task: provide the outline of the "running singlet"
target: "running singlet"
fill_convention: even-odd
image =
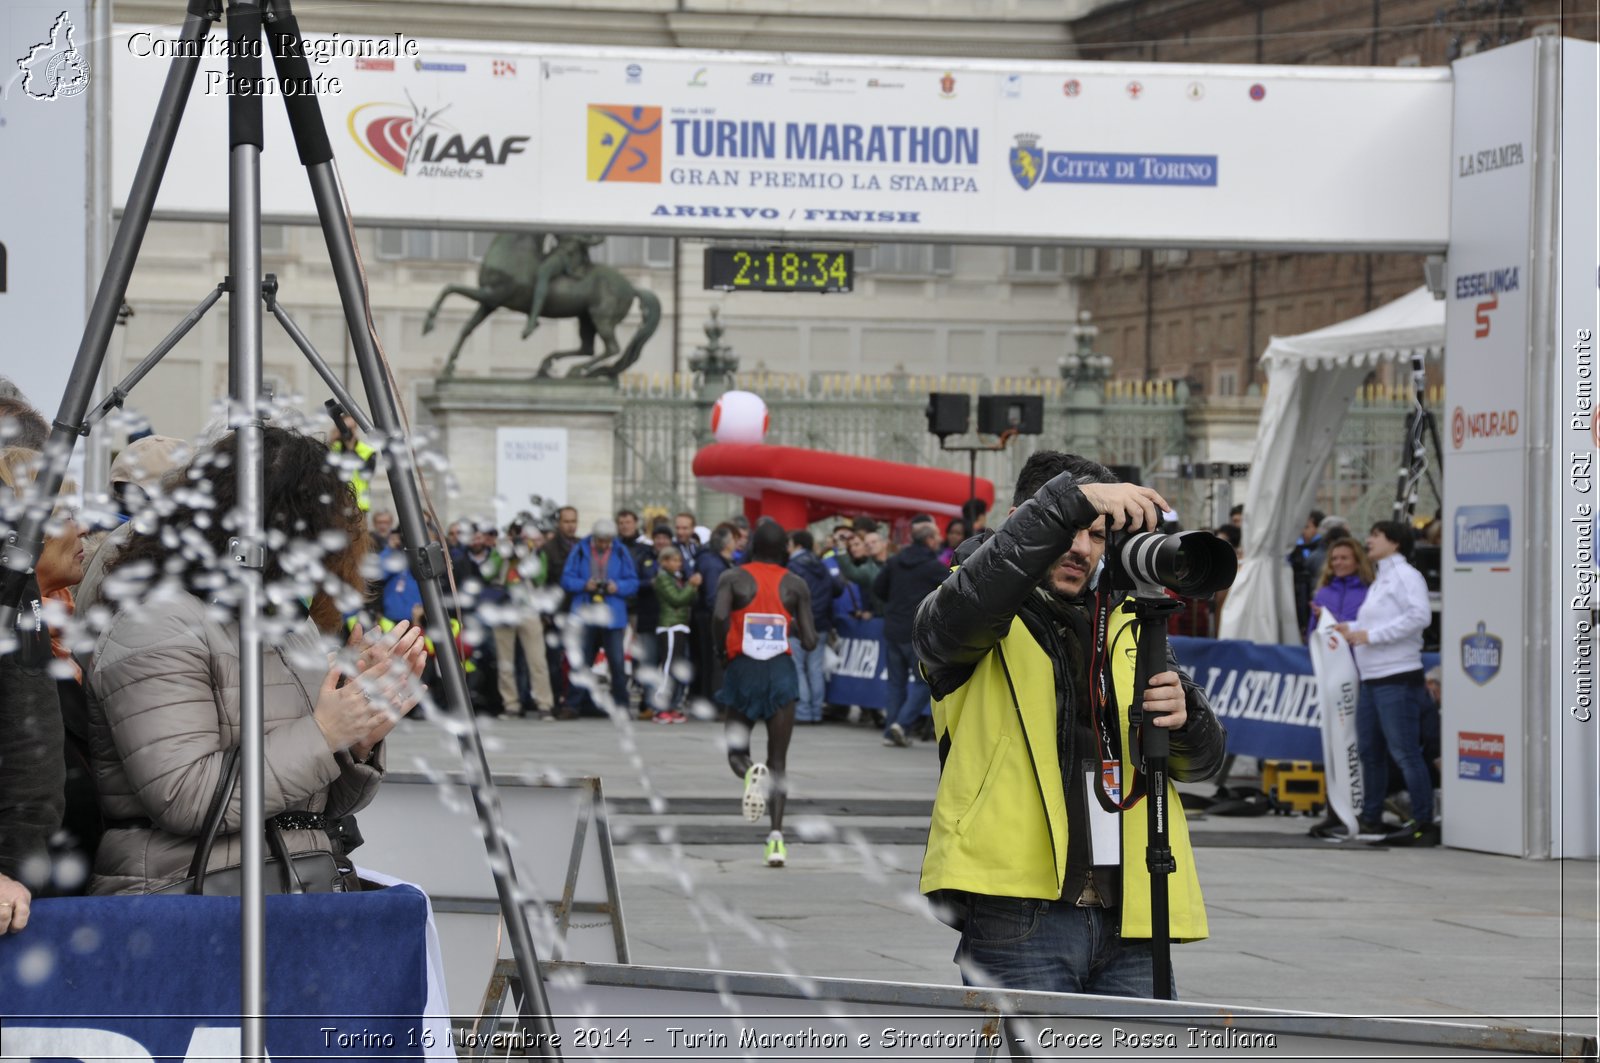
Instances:
[[[756,594],[751,603],[731,613],[725,650],[730,661],[740,654],[758,660],[768,660],[790,652],[788,640],[791,618],[781,602],[779,586],[788,569],[773,564],[752,562],[742,566],[756,581]]]

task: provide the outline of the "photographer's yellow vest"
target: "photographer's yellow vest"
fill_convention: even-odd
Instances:
[[[933,704],[935,731],[950,742],[935,801],[920,886],[923,893],[952,889],[991,895],[1055,900],[1063,894],[1068,851],[1068,815],[1057,748],[1057,703],[1053,663],[1020,619],[1014,619],[1006,637],[980,661],[967,683]],[[1176,941],[1200,940],[1209,933],[1182,806],[1175,789],[1168,783],[1169,843],[1178,868],[1168,879],[1171,938]],[[1149,875],[1145,864],[1148,814],[1145,801],[1122,815],[1122,863],[1121,932],[1124,937],[1147,938],[1151,935]],[[1125,722],[1135,686],[1133,616],[1120,607],[1112,612],[1108,634],[1114,688]],[[1122,766],[1124,785],[1133,777],[1125,749]]]

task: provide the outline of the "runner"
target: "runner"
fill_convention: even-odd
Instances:
[[[744,780],[743,813],[748,821],[757,822],[770,805],[772,828],[764,847],[765,864],[781,868],[787,859],[781,824],[786,792],[786,755],[793,732],[799,682],[788,644],[791,629],[807,651],[818,645],[805,582],[786,570],[787,535],[777,523],[763,519],[752,535],[749,564],[729,570],[719,581],[713,616],[715,642],[728,661],[718,701],[730,707],[724,727],[728,761],[735,774]],[[756,722],[766,722],[768,745],[766,763],[753,763],[750,752],[751,732]]]

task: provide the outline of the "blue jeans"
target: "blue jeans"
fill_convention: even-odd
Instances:
[[[592,666],[602,648],[606,653],[612,700],[617,709],[627,711],[629,704],[629,698],[625,656],[626,628],[611,629],[585,625],[583,630],[585,667]],[[576,683],[569,686],[569,704],[576,709],[591,705],[598,713],[601,709],[591,696]]]
[[[885,736],[890,728],[898,723],[903,730],[909,730],[930,706],[930,689],[921,676],[912,642],[898,643],[887,640],[888,696],[885,712]]]
[[[1356,723],[1362,774],[1363,805],[1359,818],[1375,823],[1381,821],[1388,780],[1388,757],[1392,755],[1400,768],[1411,800],[1413,818],[1424,827],[1433,822],[1433,790],[1431,778],[1422,754],[1421,717],[1424,703],[1429,698],[1425,684],[1420,682],[1413,684],[1361,684]]]
[[[961,969],[963,984],[1020,990],[1153,998],[1152,951],[1149,939],[1122,939],[1119,930],[1120,910],[1077,906],[1060,901],[974,895],[969,895],[966,922],[955,958]]]
[[[811,651],[806,651],[797,637],[790,637],[789,642],[799,682],[799,696],[795,709],[796,722],[820,722],[822,718],[822,708],[825,698],[825,679],[824,672],[826,637],[819,632],[817,647]]]

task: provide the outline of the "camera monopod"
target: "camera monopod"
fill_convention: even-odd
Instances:
[[[1133,601],[1138,630],[1134,698],[1129,714],[1129,732],[1139,767],[1146,780],[1148,824],[1146,862],[1150,877],[1150,896],[1153,998],[1172,999],[1168,877],[1177,870],[1169,842],[1168,799],[1168,761],[1170,753],[1170,735],[1167,729],[1154,726],[1143,711],[1143,699],[1151,678],[1165,669],[1168,656],[1167,619],[1184,605],[1160,592],[1160,588],[1141,587]]]
[[[1172,979],[1168,879],[1177,869],[1169,841],[1168,762],[1170,754],[1170,732],[1146,719],[1142,705],[1151,678],[1167,669],[1169,654],[1167,622],[1184,604],[1168,595],[1167,589],[1186,596],[1207,596],[1232,585],[1238,562],[1231,545],[1205,531],[1176,534],[1143,533],[1130,536],[1108,551],[1111,587],[1133,590],[1133,609],[1138,628],[1134,694],[1128,721],[1131,758],[1146,779],[1148,825],[1146,863],[1150,878],[1150,896],[1153,994],[1156,999],[1172,999]]]

